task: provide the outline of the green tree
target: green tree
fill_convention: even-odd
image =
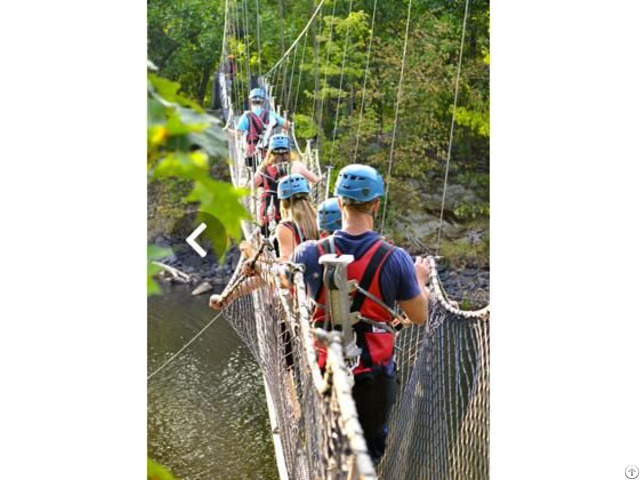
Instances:
[[[210,178],[210,159],[225,158],[227,154],[225,147],[223,133],[218,120],[205,113],[198,104],[179,93],[180,85],[158,76],[153,73],[148,74],[147,113],[147,165],[149,181],[177,179],[186,183],[184,198],[186,202],[197,203],[199,211],[211,215],[219,220],[226,234],[223,249],[229,248],[231,239],[240,240],[242,233],[240,220],[250,218],[249,214],[239,201],[246,191],[234,188],[231,184]],[[148,291],[151,295],[159,291],[151,277],[159,270],[151,262],[155,259],[167,255],[167,251],[154,246],[148,246]],[[221,256],[225,251],[217,251]]]

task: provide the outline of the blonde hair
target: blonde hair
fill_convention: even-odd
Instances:
[[[287,159],[282,162],[276,162],[280,157],[270,150],[268,150],[265,159],[260,165],[263,166],[272,165],[278,163],[292,163],[298,159],[298,154],[292,151],[286,153],[289,154]]]
[[[306,240],[315,240],[319,238],[316,222],[316,211],[307,193],[296,194],[289,198],[280,200],[282,216],[283,220],[290,220],[297,224],[301,229]]]

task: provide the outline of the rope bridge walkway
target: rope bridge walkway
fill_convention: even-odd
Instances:
[[[284,479],[480,479],[489,477],[489,307],[474,311],[463,311],[448,299],[439,277],[435,260],[431,256],[431,279],[430,317],[424,326],[406,326],[396,336],[396,359],[400,389],[390,418],[386,453],[376,470],[369,455],[351,392],[353,376],[345,360],[341,332],[313,329],[310,322],[311,302],[307,295],[300,265],[286,264],[294,287],[282,288],[280,278],[283,266],[277,262],[272,244],[264,238],[254,222],[243,222],[245,241],[242,256],[230,281],[222,294],[226,305],[225,316],[250,350],[264,375],[280,477]],[[219,97],[228,130],[231,178],[235,186],[250,186],[252,192],[243,201],[255,220],[259,217],[259,197],[251,180],[252,172],[245,164],[244,145],[237,137],[236,128],[244,96],[222,67],[218,72]],[[257,85],[266,91],[266,108],[281,113],[273,95],[279,88],[270,83],[274,71],[288,63],[284,61],[309,27],[322,6],[321,1],[306,27],[276,66],[265,75],[257,77]],[[318,152],[308,141],[303,152],[298,145],[294,125],[288,134],[306,167],[319,177],[322,173]],[[314,342],[328,345],[327,368],[322,372],[317,364]],[[316,206],[327,197],[327,185],[325,178],[311,190]],[[258,276],[245,277],[241,268],[248,259],[261,266]],[[228,1],[225,34],[226,41],[236,33]],[[289,80],[285,71],[281,79],[288,88],[291,95],[292,76]],[[227,44],[223,42],[222,60],[227,59]]]

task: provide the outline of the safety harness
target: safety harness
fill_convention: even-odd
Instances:
[[[268,225],[270,220],[277,222],[281,219],[280,212],[280,202],[277,196],[277,188],[278,180],[287,174],[288,166],[288,162],[281,162],[276,164],[267,165],[264,169],[260,171],[262,182],[262,189],[260,201],[260,221],[262,226]],[[269,218],[268,208],[272,202],[274,206],[273,219]]]
[[[269,111],[264,109],[259,116],[252,112],[247,112],[247,118],[249,122],[249,127],[246,138],[247,148],[247,155],[253,155],[256,150],[256,146],[260,141],[263,133],[268,123]]]
[[[393,357],[394,340],[395,332],[392,327],[395,317],[393,310],[384,303],[380,287],[380,273],[383,265],[395,248],[389,243],[382,239],[378,239],[364,254],[347,266],[347,276],[350,281],[355,280],[358,286],[352,294],[353,300],[349,311],[357,312],[359,321],[352,326],[356,334],[356,344],[362,351],[360,359],[353,372],[355,375],[372,371],[388,365]],[[330,330],[331,326],[326,318],[324,306],[327,300],[327,292],[324,283],[315,298],[315,308],[312,318],[313,326]],[[334,253],[341,254],[335,244],[334,236],[332,235],[318,242],[317,246],[320,257],[326,253]],[[326,350],[318,345],[318,364],[323,369],[326,362]]]

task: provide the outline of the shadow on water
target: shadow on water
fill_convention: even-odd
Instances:
[[[193,344],[163,370],[149,380],[147,390],[147,436],[148,455],[171,469],[176,476],[183,480],[226,479],[273,479],[278,477],[261,373],[250,353],[222,316]],[[207,307],[208,296],[194,297],[184,290],[176,290],[163,295],[150,298],[148,302],[148,373],[152,372],[195,335],[214,315]]]

